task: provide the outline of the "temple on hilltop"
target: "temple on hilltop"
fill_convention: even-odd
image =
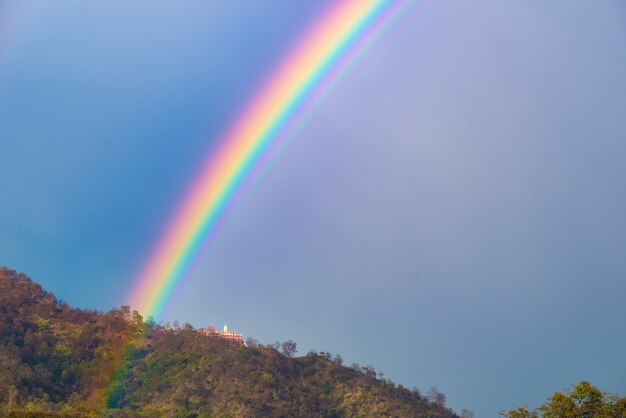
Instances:
[[[203,334],[208,336],[220,338],[230,341],[241,343],[243,343],[243,339],[241,334],[231,331],[229,331],[227,325],[224,325],[222,332],[216,330],[212,324],[209,328],[202,328],[198,331]]]

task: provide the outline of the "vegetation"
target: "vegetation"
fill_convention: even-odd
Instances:
[[[289,416],[358,417],[392,416],[401,417],[455,417],[454,413],[445,407],[445,396],[432,389],[427,400],[416,390],[409,390],[377,375],[372,366],[342,366],[342,356],[313,351],[302,357],[295,357],[296,343],[292,341],[265,346],[250,338],[248,347],[201,334],[188,325],[171,327],[159,326],[124,307],[104,313],[75,309],[60,301],[25,275],[6,268],[0,269],[0,416],[19,417],[243,417]]]
[[[604,393],[585,380],[575,385],[571,389],[560,392],[556,392],[544,403],[531,411],[525,406],[513,410],[500,412],[500,416],[511,418],[626,418],[626,397],[619,398],[615,395]]]

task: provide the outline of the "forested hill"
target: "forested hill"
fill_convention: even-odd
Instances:
[[[23,274],[0,267],[0,416],[29,417],[42,416],[169,417],[273,417],[303,416],[340,417],[346,416],[449,417],[457,416],[442,405],[428,401],[416,391],[410,391],[387,380],[377,379],[371,368],[345,367],[325,353],[292,358],[268,346],[248,347],[201,334],[189,326],[172,329],[144,322],[140,316],[124,308],[102,313],[71,308]]]

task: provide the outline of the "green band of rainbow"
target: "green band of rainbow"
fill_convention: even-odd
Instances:
[[[234,125],[221,142],[221,146],[210,158],[189,190],[185,199],[149,258],[132,293],[130,305],[144,315],[158,318],[202,240],[211,231],[227,203],[260,156],[294,113],[336,63],[366,31],[390,13],[393,8],[405,0],[337,0],[296,47],[239,117]]]

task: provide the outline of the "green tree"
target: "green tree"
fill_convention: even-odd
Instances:
[[[596,387],[586,381],[582,381],[571,388],[567,389],[562,392],[556,392],[544,403],[534,410],[530,410],[525,407],[519,407],[513,410],[500,412],[500,416],[511,418],[626,418],[626,398],[619,398],[615,395],[603,393]]]

